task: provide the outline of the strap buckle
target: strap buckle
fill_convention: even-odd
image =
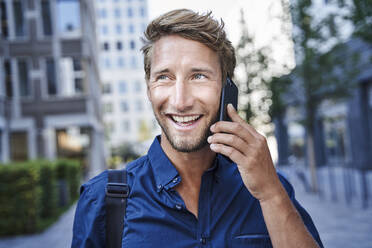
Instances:
[[[119,183],[107,183],[106,186],[105,190],[106,196],[117,198],[127,198],[129,194],[129,187],[127,184]]]

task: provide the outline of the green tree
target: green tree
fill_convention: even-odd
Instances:
[[[297,68],[292,75],[296,80],[294,87],[299,93],[292,94],[304,111],[304,116],[301,122],[305,127],[307,134],[306,138],[307,158],[311,173],[312,190],[316,192],[318,188],[316,173],[317,166],[315,160],[314,135],[315,123],[319,106],[324,99],[338,99],[347,96],[355,82],[355,78],[358,73],[358,55],[347,51],[347,44],[343,43],[340,37],[340,25],[336,25],[336,20],[340,18],[337,13],[333,13],[328,16],[323,18],[313,16],[313,6],[311,0],[298,0],[292,4],[291,9],[293,23],[294,27],[293,38],[295,45]],[[331,41],[335,41],[328,47],[334,46],[326,52],[327,46],[325,45]],[[344,58],[349,55],[348,59]]]
[[[270,103],[267,101],[271,101],[266,97],[267,91],[267,82],[270,77],[269,70],[270,56],[270,49],[266,46],[262,47],[258,47],[253,37],[248,30],[244,16],[244,12],[242,9],[240,23],[242,31],[242,34],[236,49],[237,60],[238,68],[242,70],[244,77],[238,81],[241,97],[243,101],[240,111],[244,113],[246,121],[257,127],[257,126],[268,123],[267,117],[267,113]]]
[[[135,150],[134,151],[133,144],[126,142],[123,143],[117,147],[113,148],[111,153],[113,157],[119,157],[125,162],[136,159],[140,157],[140,153],[139,155]]]
[[[349,7],[350,10],[349,15],[347,18],[349,18],[353,24],[354,28],[353,36],[358,37],[362,39],[366,42],[371,44],[372,42],[372,0],[351,0],[352,4]],[[344,0],[338,0],[340,4],[341,5],[345,5]]]

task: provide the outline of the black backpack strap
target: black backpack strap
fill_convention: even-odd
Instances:
[[[106,209],[106,248],[117,248],[121,247],[122,238],[124,223],[124,219],[126,208],[126,201],[129,194],[129,187],[127,183],[127,173],[125,169],[121,170],[108,170],[108,182],[105,189],[106,195],[105,199]]]

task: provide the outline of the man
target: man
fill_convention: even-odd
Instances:
[[[189,10],[181,9],[164,14],[149,24],[145,33],[144,63],[149,99],[158,122],[162,129],[161,135],[155,139],[147,155],[127,165],[130,193],[127,204],[122,243],[123,247],[313,247],[323,246],[310,217],[294,198],[294,193],[290,184],[281,176],[277,175],[264,137],[259,134],[241,118],[230,104],[227,111],[233,122],[216,122],[219,109],[221,89],[227,77],[232,77],[236,63],[234,50],[223,29],[223,24],[213,19],[210,14],[202,15]],[[105,219],[104,188],[107,182],[107,171],[83,184],[81,197],[76,212],[74,227],[73,247],[105,247]]]

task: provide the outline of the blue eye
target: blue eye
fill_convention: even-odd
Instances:
[[[206,76],[200,73],[196,74],[194,76],[195,79],[202,79],[206,78]]]
[[[157,78],[157,80],[164,80],[168,78],[166,75],[159,75]]]

